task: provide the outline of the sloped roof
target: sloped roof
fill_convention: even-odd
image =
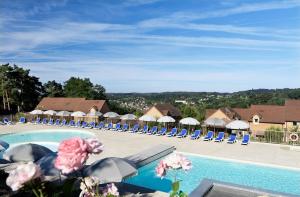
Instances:
[[[249,115],[248,122],[254,115],[258,115],[261,117],[260,122],[269,123],[284,123],[285,121],[285,106],[271,105],[251,105],[251,106],[249,110]]]
[[[159,111],[165,116],[169,115],[167,116],[180,117],[181,115],[181,113],[179,109],[174,106],[170,104],[166,103],[167,104],[156,104],[154,107]]]
[[[287,121],[300,121],[300,100],[286,100],[285,105],[286,122]]]
[[[89,112],[92,107],[97,108],[95,109],[104,113],[110,110],[109,109],[105,100],[87,100],[84,98],[75,98],[55,97],[44,97],[37,106],[36,108],[39,109],[44,110],[48,110],[63,111],[61,110],[70,111],[81,111],[87,113]]]

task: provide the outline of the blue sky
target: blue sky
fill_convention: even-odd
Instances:
[[[49,80],[66,81],[70,76],[89,77],[93,83],[102,84],[110,92],[151,92],[174,91],[210,91],[231,92],[241,90],[261,88],[300,88],[300,0],[148,0],[129,0],[125,1],[109,0],[90,1],[82,0],[52,0],[45,1],[25,0],[0,0],[0,63],[14,63],[29,69],[44,82]]]

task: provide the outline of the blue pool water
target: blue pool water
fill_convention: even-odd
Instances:
[[[178,179],[183,180],[181,183],[181,190],[187,193],[189,193],[195,189],[204,178],[212,179],[220,181],[232,183],[247,186],[263,189],[292,194],[296,195],[300,195],[300,171],[281,168],[266,167],[259,165],[241,163],[203,157],[186,155],[193,165],[193,168],[186,173],[181,171],[177,176]],[[173,178],[173,172],[169,173],[164,179],[161,179],[155,175],[155,168],[158,162],[158,160],[139,169],[139,175],[126,180],[125,182],[161,191],[168,192],[171,190],[170,185]]]
[[[52,130],[41,130],[29,132],[16,133],[12,134],[8,134],[0,135],[0,140],[2,140],[10,144],[10,145],[9,149],[17,145],[25,143],[34,143],[42,145],[47,147],[56,152],[59,142],[69,138],[76,137],[87,138],[94,137],[94,134],[90,132],[86,131],[70,130],[54,129]]]

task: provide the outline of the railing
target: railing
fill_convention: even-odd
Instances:
[[[261,142],[271,143],[280,144],[298,145],[300,145],[300,132],[292,132],[274,131],[265,131],[264,134],[264,136],[261,136],[254,139]],[[291,134],[296,134],[298,137],[299,138],[294,141],[291,140],[290,137]]]

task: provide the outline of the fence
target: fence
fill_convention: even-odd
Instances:
[[[264,136],[262,137],[258,137],[257,140],[269,143],[283,144],[296,145],[300,145],[300,132],[291,132],[273,131],[265,131]],[[298,139],[296,141],[292,141],[290,138],[291,133],[292,134],[294,134],[298,135]]]

